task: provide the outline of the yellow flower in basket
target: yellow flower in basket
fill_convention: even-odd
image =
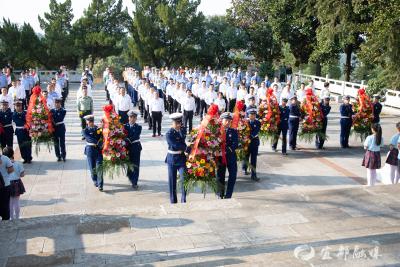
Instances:
[[[201,164],[204,164],[205,162],[204,158],[203,160],[202,158],[200,161]]]

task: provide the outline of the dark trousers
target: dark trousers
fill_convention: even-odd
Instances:
[[[229,109],[228,107],[229,112],[233,112],[236,104],[236,99],[233,99],[229,100]]]
[[[124,124],[128,123],[129,119],[128,114],[129,109],[128,111],[118,111],[118,115],[120,116],[120,121],[123,125]]]
[[[192,131],[193,119],[194,112],[192,111],[188,111],[184,110],[183,115],[183,124],[186,130],[189,124],[189,134]]]
[[[321,149],[322,149],[325,141],[325,136],[327,128],[327,118],[324,118],[322,124],[322,129],[321,131],[322,135],[318,134],[316,135],[316,139],[315,144],[316,148]]]
[[[91,174],[91,178],[94,184],[102,189],[103,185],[103,175],[101,170],[101,166],[103,161],[103,158],[100,150],[96,147],[89,146],[91,147],[87,147],[86,152],[88,166]]]
[[[217,176],[219,189],[219,196],[222,198],[231,198],[233,193],[234,187],[236,181],[237,175],[237,166],[236,155],[228,156],[228,153],[227,156],[227,165],[223,165],[222,163],[219,163],[217,172]],[[228,177],[228,183],[226,193],[225,195],[225,179],[226,169],[228,169],[229,176]]]
[[[249,146],[248,151],[246,155],[246,159],[243,162],[243,163],[242,167],[245,172],[250,167],[251,172],[251,176],[255,176],[256,174],[257,159],[259,147],[259,140],[260,139],[256,138],[252,140]],[[250,161],[250,165],[248,164]]]
[[[207,105],[205,101],[204,100],[200,100],[200,112],[199,110],[200,119],[202,120],[204,115],[206,115],[207,111]]]
[[[32,159],[32,145],[28,130],[24,129],[16,129],[16,133],[18,144],[20,151],[21,157],[22,157],[24,161],[31,161]]]
[[[352,124],[352,120],[349,118],[341,118],[340,121],[340,130],[341,128],[340,135],[340,144],[342,148],[346,148],[349,147],[349,143],[348,145],[349,140],[350,132]]]
[[[177,172],[179,172],[180,178],[181,198],[181,202],[184,203],[186,202],[186,192],[184,186],[184,179],[185,167],[181,166],[175,166],[172,164],[168,164],[168,176],[169,182],[170,202],[173,203],[177,203],[177,189],[176,191],[177,183]]]
[[[133,165],[133,169],[128,169],[127,174],[128,178],[132,184],[132,185],[136,186],[138,182],[139,177],[140,159],[141,151],[139,150],[137,151],[129,151],[129,157],[130,161]],[[132,148],[132,144],[129,149],[134,149],[136,148]]]
[[[196,115],[198,115],[200,111],[200,98],[199,97],[195,97],[196,112],[195,110]]]
[[[9,220],[10,218],[10,186],[8,186],[0,188],[0,216],[2,219],[3,220]],[[3,177],[0,177],[0,179],[3,179]]]
[[[28,107],[30,99],[30,90],[25,90],[26,96],[26,107]]]
[[[299,127],[299,118],[289,118],[289,145],[291,149],[296,149],[297,143],[297,135]]]
[[[174,112],[173,109],[174,99],[170,96],[168,96],[167,103],[167,107],[169,114],[172,114]]]
[[[4,149],[6,146],[13,147],[13,139],[14,131],[12,126],[7,127],[3,128],[4,131],[3,132],[0,136],[0,144],[2,149]]]
[[[144,116],[145,107],[143,106],[145,106],[144,101],[141,97],[139,100],[139,110],[142,117]]]
[[[56,157],[59,158],[65,158],[66,156],[65,136],[65,132],[58,132],[56,131],[53,138],[55,150]]]
[[[161,130],[162,116],[162,112],[160,111],[153,111],[152,114],[152,121],[153,135],[155,135],[157,130],[158,135],[161,135]]]
[[[273,144],[272,147],[274,150],[277,149],[277,146],[279,138],[282,132],[282,153],[286,153],[287,149],[287,138],[288,126],[284,127],[279,127],[278,130],[277,136],[276,136]]]
[[[107,85],[105,85],[106,99],[108,102],[110,100],[110,96],[109,92],[107,88]]]

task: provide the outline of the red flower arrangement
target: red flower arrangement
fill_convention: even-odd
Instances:
[[[322,136],[323,118],[323,114],[321,110],[320,105],[318,98],[314,94],[312,88],[307,88],[305,91],[305,97],[301,105],[301,113],[303,114],[304,118],[301,124],[301,130],[299,134],[299,138],[304,140],[310,143],[314,138],[317,133]]]
[[[360,137],[361,141],[365,140],[365,139],[370,133],[371,126],[373,121],[373,108],[372,101],[366,93],[364,88],[360,88],[358,92],[357,102],[353,103],[355,114],[353,117],[353,133]]]
[[[259,135],[262,140],[273,140],[275,137],[277,135],[280,121],[280,114],[279,103],[276,97],[272,88],[268,88],[266,95],[266,103],[261,103],[258,114],[261,123],[261,127]]]
[[[184,186],[187,192],[193,191],[196,187],[200,187],[201,190],[205,197],[208,188],[217,193],[216,173],[217,165],[217,158],[222,158],[222,160],[226,162],[225,153],[225,142],[223,132],[223,127],[220,126],[219,122],[218,105],[212,104],[208,110],[207,114],[201,123],[198,128],[192,130],[189,137],[189,142],[191,145],[191,152],[186,162],[186,166],[187,170],[185,175]]]
[[[129,169],[132,168],[131,163],[129,160],[128,153],[125,140],[126,136],[126,132],[123,126],[119,121],[119,117],[116,113],[112,105],[107,105],[103,107],[104,115],[102,119],[103,127],[102,131],[103,135],[103,150],[102,148],[103,157],[102,172],[108,175],[112,178],[115,173],[120,174],[121,172],[125,172]]]
[[[43,95],[41,95],[41,90],[40,86],[35,86],[32,90],[32,95],[31,95],[27,111],[25,128],[29,129],[29,134],[32,140],[35,145],[35,151],[37,155],[40,150],[40,144],[46,144],[49,151],[51,150],[52,144],[52,136],[54,129],[52,123],[52,117],[47,105],[47,102]]]
[[[239,147],[236,151],[238,161],[246,160],[246,157],[249,147],[251,141],[250,136],[251,129],[247,119],[245,117],[244,106],[243,102],[239,101],[236,104],[234,111],[233,118],[231,126],[232,128],[237,129],[239,138]]]

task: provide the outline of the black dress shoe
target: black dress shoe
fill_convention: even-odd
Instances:
[[[82,137],[81,140],[85,140],[85,137]]]
[[[259,180],[260,182],[260,177],[259,179],[256,175],[254,175],[250,178],[253,180],[258,182]]]
[[[103,187],[99,187],[99,191],[103,192],[101,191],[103,191]]]
[[[155,133],[154,135],[153,133],[152,137],[156,137]]]
[[[66,160],[66,158],[62,158],[63,162],[67,161]]]
[[[138,185],[132,185],[133,190],[137,191],[139,189]]]
[[[246,169],[244,172],[244,175],[249,175],[250,174]]]
[[[60,157],[56,160],[59,162],[62,160]]]
[[[93,186],[98,187],[98,184],[96,183],[93,184],[95,185]]]
[[[28,163],[28,161],[24,160],[23,163],[24,164]]]

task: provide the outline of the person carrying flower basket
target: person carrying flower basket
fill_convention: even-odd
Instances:
[[[63,100],[62,98],[59,98],[55,99],[55,108],[50,110],[50,111],[52,115],[53,122],[53,126],[55,130],[53,136],[54,145],[55,149],[55,153],[57,158],[57,161],[66,161],[66,154],[65,137],[66,129],[64,121],[64,119],[66,115],[66,111],[62,106]]]
[[[279,138],[282,132],[282,155],[286,156],[287,154],[287,134],[289,127],[289,116],[290,110],[288,106],[287,105],[288,99],[282,98],[282,103],[280,107],[280,121],[277,135],[276,135],[272,148],[276,153],[277,151],[277,146]]]
[[[84,153],[87,157],[87,161],[91,175],[91,178],[93,182],[95,187],[98,187],[99,191],[103,191],[103,173],[101,170],[103,160],[102,151],[102,129],[94,124],[94,115],[87,115],[83,118],[86,120],[87,126],[83,131],[83,136],[85,137],[86,143]]]
[[[371,127],[374,120],[373,105],[371,100],[367,94],[366,95],[365,89],[362,88],[358,90],[357,100],[354,104],[354,111],[355,113],[353,117],[353,132],[356,136],[360,137],[361,141],[365,140],[365,139],[371,132]]]
[[[81,121],[81,127],[83,131],[86,127],[86,122],[84,118],[84,117],[88,115],[93,114],[93,98],[88,95],[87,86],[83,84],[82,89],[82,96],[80,96],[77,102],[77,110],[79,117]],[[83,136],[82,139],[83,141]]]
[[[323,139],[325,139],[325,135],[323,133],[323,113],[322,113],[318,97],[314,93],[312,88],[308,87],[305,91],[305,97],[301,105],[301,111],[303,119],[301,123],[301,130],[299,134],[299,138],[304,140],[310,143],[315,139],[315,135],[319,136]]]
[[[261,124],[260,136],[262,140],[269,140],[273,141],[278,131],[280,120],[280,113],[279,104],[277,99],[272,88],[269,88],[267,91],[266,100],[261,103],[259,111],[259,116]]]
[[[300,121],[300,120],[302,116],[298,102],[296,96],[292,96],[290,100],[289,113],[289,145],[291,149],[292,150],[296,150],[297,144],[297,137]]]
[[[320,105],[321,111],[323,116],[322,123],[322,127],[321,134],[317,134],[316,136],[315,145],[317,149],[323,149],[323,146],[326,139],[327,139],[326,134],[327,127],[328,121],[328,117],[327,117],[330,112],[331,108],[330,103],[330,97],[328,96],[326,96],[322,101]]]
[[[343,99],[343,104],[341,104],[339,109],[340,113],[340,144],[342,148],[349,148],[349,137],[351,129],[352,124],[353,108],[349,101],[350,101],[350,96],[344,96]]]
[[[139,177],[140,157],[142,146],[140,140],[141,130],[142,132],[142,126],[136,123],[138,113],[132,110],[128,112],[128,116],[129,120],[127,124],[124,125],[125,129],[127,133],[126,139],[125,141],[127,145],[129,158],[132,164],[133,169],[128,169],[127,174],[128,178],[130,181],[134,190],[138,190],[138,185],[137,185]]]
[[[246,158],[243,162],[243,168],[246,176],[248,174],[247,170],[249,166],[250,167],[251,173],[251,178],[253,181],[257,181],[261,180],[257,177],[257,173],[256,171],[258,151],[260,143],[259,136],[258,136],[260,131],[261,125],[260,121],[256,118],[257,110],[258,109],[247,110],[249,116],[248,120],[248,124],[250,127],[250,133],[249,135],[250,139],[250,143],[247,151]],[[249,160],[250,158],[250,164],[248,167]]]
[[[2,130],[0,134],[0,141],[1,149],[3,149],[8,146],[11,147],[13,146],[13,140],[14,130],[12,124],[12,112],[9,106],[9,102],[6,100],[2,100],[0,104],[1,104],[0,115],[0,123],[2,127]]]
[[[166,157],[165,162],[168,166],[168,179],[169,185],[170,201],[172,204],[177,203],[177,172],[179,172],[180,179],[181,195],[181,202],[184,203],[186,202],[186,190],[184,185],[185,179],[186,156],[185,154],[187,146],[185,142],[186,134],[185,135],[186,130],[182,126],[182,121],[183,113],[172,113],[169,117],[172,121],[172,127],[167,131],[166,136],[166,140],[168,144],[168,152]]]

